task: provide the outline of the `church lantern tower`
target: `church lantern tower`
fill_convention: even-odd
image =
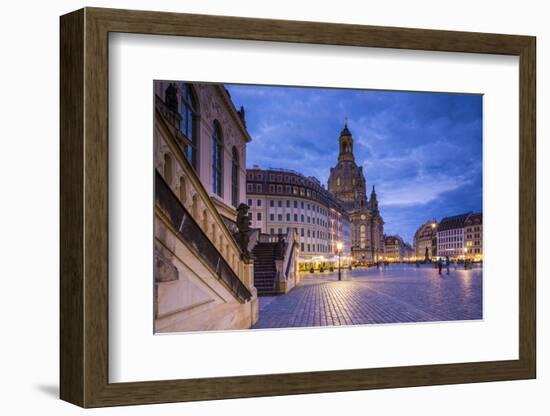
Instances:
[[[356,164],[353,146],[354,142],[352,134],[346,122],[339,136],[339,152],[337,164],[331,169],[328,181],[328,190],[339,199],[350,216],[351,227],[351,240],[352,254],[355,261],[363,263],[373,263],[383,259],[383,246],[381,242],[383,237],[383,221],[378,209],[378,201],[374,185],[369,200],[366,190],[366,181],[362,167]]]

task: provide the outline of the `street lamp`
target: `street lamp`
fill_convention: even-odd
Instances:
[[[336,244],[336,246],[338,253],[339,260],[338,265],[338,280],[341,281],[341,256],[343,245],[344,244],[340,241],[339,240]]]

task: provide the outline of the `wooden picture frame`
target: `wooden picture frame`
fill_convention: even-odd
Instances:
[[[535,109],[536,41],[534,37],[524,36],[320,23],[93,8],[86,8],[62,16],[60,20],[61,108],[61,124],[60,301],[60,398],[83,407],[92,407],[312,393],[536,378],[536,180]],[[520,183],[519,188],[519,360],[514,360],[297,373],[122,383],[110,383],[108,377],[108,53],[108,36],[110,32],[339,45],[509,55],[519,56]]]

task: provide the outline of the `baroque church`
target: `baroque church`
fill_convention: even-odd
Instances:
[[[328,183],[328,190],[340,200],[349,214],[350,218],[351,244],[351,251],[355,261],[372,263],[384,259],[384,253],[383,220],[378,209],[378,203],[374,185],[368,199],[366,189],[366,181],[362,167],[356,165],[353,150],[353,137],[346,123],[339,137],[339,152],[338,161],[335,167],[331,168]]]

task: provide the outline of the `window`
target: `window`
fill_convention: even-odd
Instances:
[[[360,227],[360,236],[361,248],[365,248],[366,242],[366,227],[363,223]]]
[[[261,193],[262,191],[262,184],[256,184],[256,192]]]
[[[278,202],[278,207],[282,207],[282,202],[280,199]]]
[[[251,207],[252,205],[252,199],[248,199],[248,206]]]
[[[261,214],[259,211],[257,214],[257,220],[260,221],[261,221]]]
[[[232,188],[232,206],[237,207],[239,200],[239,180],[240,168],[239,155],[236,147],[234,146],[232,149],[232,180],[231,184]]]
[[[253,192],[253,184],[251,183],[247,183],[247,192]]]
[[[298,201],[294,200],[294,208],[297,208],[298,206],[297,202]]]
[[[221,131],[220,127],[218,122],[214,122],[214,129],[212,137],[212,189],[215,194],[222,196],[222,167],[223,149],[223,145]]]
[[[274,232],[274,228],[270,228],[270,234],[272,234],[273,236]]]
[[[186,194],[186,185],[184,177],[180,177],[179,192],[179,194],[181,202],[185,204],[187,195]]]
[[[290,220],[290,215],[288,212],[286,215],[286,221],[289,222]]]
[[[282,185],[277,185],[277,193],[282,193],[282,189],[283,191]]]
[[[275,185],[271,184],[269,184],[269,191],[270,193],[274,193],[275,191]]]
[[[286,185],[285,188],[285,192],[289,194],[291,193],[291,191],[292,187],[290,185]]]
[[[282,214],[278,214],[278,221],[282,221]]]
[[[274,221],[274,214],[270,214],[270,221]]]
[[[270,200],[270,207],[274,207],[274,200]]]
[[[290,208],[290,200],[287,200],[286,203],[286,207],[289,208]]]
[[[197,125],[197,106],[191,86],[188,84],[180,84],[181,95],[180,116],[181,114],[180,132],[187,138],[188,142],[185,146],[185,150],[184,150],[186,157],[192,166],[196,169],[197,167],[197,143],[198,141],[196,123]]]
[[[298,215],[296,214],[294,214],[294,221],[297,222],[298,220]]]
[[[304,203],[305,202],[301,201],[301,209],[304,209]],[[303,222],[303,219],[302,220]]]
[[[164,156],[164,178],[168,185],[171,185],[172,181],[172,176],[173,168],[172,157],[167,152]]]
[[[305,233],[304,232],[304,228],[301,228],[300,232],[301,230],[300,234],[303,238]]]
[[[340,186],[341,182],[341,181],[340,177],[337,177],[336,184],[338,186]]]
[[[302,241],[301,246],[301,251],[304,251],[304,244]]]
[[[301,218],[301,222],[304,222],[304,216],[302,213]]]
[[[259,198],[257,201],[257,206],[260,207],[261,205],[261,201]]]

